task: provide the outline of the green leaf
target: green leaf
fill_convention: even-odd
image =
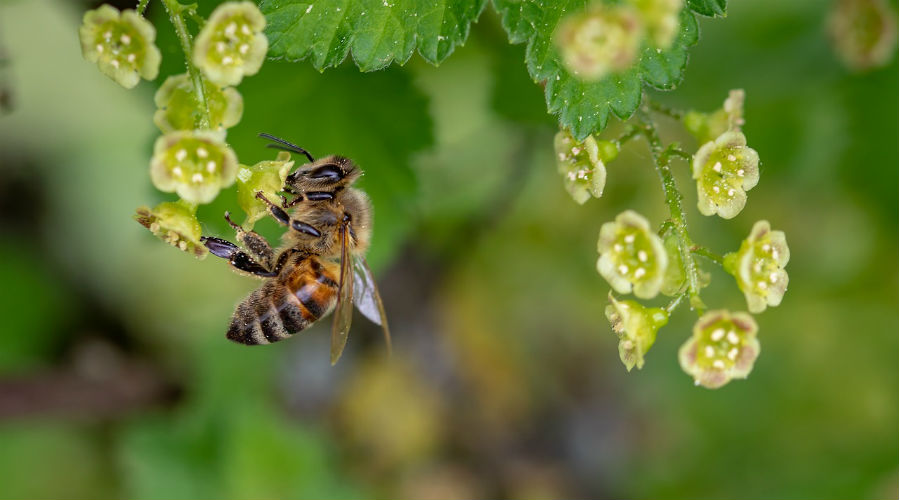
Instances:
[[[429,62],[436,65],[445,59],[457,46],[462,45],[468,36],[470,23],[477,20],[487,0],[360,0],[261,0],[260,7],[267,19],[266,33],[270,42],[269,56],[294,61],[310,59],[314,67],[320,70],[339,65],[351,51],[353,59],[362,71],[372,71],[384,68],[395,61],[402,65],[409,59],[415,49]]]
[[[719,16],[724,17],[726,13],[727,0],[687,0],[687,4],[689,8],[698,14],[711,17]]]
[[[674,89],[681,81],[688,57],[687,49],[698,41],[698,28],[694,14],[686,8],[680,15],[680,31],[671,48],[663,51],[647,46],[642,49],[639,63],[627,71],[593,82],[585,82],[569,74],[562,65],[553,42],[553,35],[557,25],[567,14],[578,11],[586,4],[583,0],[563,0],[556,2],[544,2],[540,0],[493,0],[502,17],[502,23],[512,43],[526,42],[526,64],[533,81],[544,84],[547,109],[558,116],[561,125],[570,129],[575,139],[582,140],[590,134],[602,130],[606,125],[610,112],[623,119],[629,117],[639,105],[643,88]]]

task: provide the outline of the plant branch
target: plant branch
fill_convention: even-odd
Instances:
[[[666,313],[669,315],[678,307],[687,294],[686,290],[673,298],[670,302],[665,308]]]
[[[699,245],[695,245],[690,249],[693,254],[699,255],[723,267],[724,260],[722,256],[710,250],[705,247]]]
[[[645,101],[648,105],[650,110],[655,112],[669,117],[676,120],[682,120],[685,114],[683,111],[662,104],[652,100],[646,97]]]
[[[162,0],[171,21],[174,27],[184,53],[187,69],[192,82],[192,86],[197,100],[201,107],[199,128],[204,129],[210,129],[209,107],[205,93],[205,87],[203,77],[192,61],[192,40],[183,16],[183,12],[190,8],[181,4],[176,0]]]
[[[139,0],[139,2],[136,8],[136,11],[139,16],[142,16],[149,2],[149,0]]]
[[[700,272],[690,250],[694,245],[688,233],[685,214],[682,204],[682,196],[677,186],[669,164],[672,148],[664,150],[657,130],[655,125],[644,110],[639,110],[636,115],[642,132],[648,142],[651,154],[654,160],[654,165],[660,180],[669,212],[671,224],[678,239],[678,248],[681,255],[688,287],[686,293],[690,299],[691,304],[701,315],[705,308],[700,298]]]

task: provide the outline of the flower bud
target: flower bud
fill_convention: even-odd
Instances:
[[[733,313],[726,310],[709,311],[699,318],[693,329],[693,336],[679,349],[679,359],[682,369],[694,378],[695,384],[712,389],[719,388],[733,379],[743,379],[747,378],[760,351],[760,346],[756,337],[757,324],[749,314],[741,312]]]
[[[601,228],[598,244],[599,258],[597,264],[597,270],[609,283],[616,292],[624,294],[633,292],[637,297],[647,299],[656,296],[662,284],[668,264],[668,259],[662,240],[650,228],[648,221],[638,213],[628,210],[618,215],[614,222],[605,223]]]
[[[606,168],[599,156],[598,142],[592,136],[588,136],[582,143],[577,142],[568,131],[561,131],[556,134],[554,141],[554,147],[557,157],[557,164],[558,172],[563,175],[565,188],[577,204],[583,204],[592,196],[598,198],[602,195],[606,180]]]
[[[762,220],[755,223],[748,238],[743,241],[738,251],[726,255],[724,259],[724,269],[734,276],[747,301],[748,309],[751,313],[762,313],[768,306],[776,306],[780,304],[788,285],[788,275],[784,268],[788,262],[790,257],[785,235],[782,231],[772,231],[768,221]]]
[[[740,131],[744,123],[743,111],[745,95],[744,89],[732,89],[721,108],[711,113],[703,113],[696,111],[691,111],[685,114],[683,122],[688,131],[692,133],[701,144],[714,140],[729,130]]]
[[[658,329],[665,325],[668,321],[668,314],[662,308],[646,308],[634,300],[617,301],[610,292],[609,299],[611,304],[606,307],[605,312],[606,316],[619,339],[619,352],[620,358],[629,372],[635,366],[640,370],[644,364],[644,356],[655,341]]]
[[[81,42],[83,57],[90,62],[96,63],[102,72],[125,88],[134,88],[141,78],[152,80],[156,78],[161,60],[161,53],[154,43],[156,31],[152,24],[132,10],[120,11],[112,6],[103,4],[99,8],[85,12],[79,32]]]

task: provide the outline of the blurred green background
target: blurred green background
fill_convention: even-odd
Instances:
[[[745,134],[763,159],[762,176],[744,211],[732,221],[699,216],[687,168],[678,171],[694,238],[721,253],[735,249],[757,219],[765,218],[789,236],[791,286],[782,305],[758,316],[762,353],[750,378],[714,391],[696,388],[678,366],[676,351],[689,334],[695,316],[682,307],[662,331],[641,372],[625,373],[604,313],[608,286],[594,269],[598,228],[627,207],[658,221],[666,214],[644,142],[632,143],[610,167],[606,195],[579,208],[567,197],[552,159],[553,118],[545,114],[541,91],[523,69],[524,46],[509,46],[490,6],[465,44],[437,69],[415,57],[404,67],[362,75],[351,65],[320,74],[304,63],[270,62],[240,86],[246,113],[228,139],[246,165],[273,156],[255,134],[264,131],[293,140],[318,155],[341,153],[357,160],[367,172],[361,184],[375,199],[375,239],[371,255],[395,335],[395,355],[387,360],[378,331],[358,316],[346,354],[334,369],[328,363],[328,321],[287,342],[252,350],[223,339],[233,306],[259,282],[235,274],[219,259],[196,260],[158,241],[130,218],[135,207],[170,199],[150,185],[147,166],[155,137],[152,94],[163,78],[126,92],[81,58],[77,34],[81,14],[95,4],[58,0],[0,1],[0,38],[10,62],[2,75],[14,92],[14,108],[0,123],[0,498],[333,498],[372,497],[453,498],[897,498],[898,479],[897,63],[863,74],[850,73],[837,60],[823,31],[826,1],[733,1],[726,20],[701,19],[702,34],[679,90],[654,96],[671,105],[713,111],[733,88],[747,89]],[[161,77],[183,71],[183,59],[159,4],[150,2],[164,57]],[[744,301],[728,274],[712,268],[713,284],[703,295],[711,306],[744,309]],[[206,234],[232,237],[220,213],[238,209],[233,189],[199,212]],[[666,138],[697,146],[673,125],[664,129]],[[257,227],[274,239],[279,229],[267,221]]]

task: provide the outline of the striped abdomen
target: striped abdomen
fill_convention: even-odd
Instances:
[[[338,289],[337,276],[339,270],[337,264],[321,262],[317,257],[306,257],[250,294],[236,309],[226,336],[230,340],[249,345],[266,344],[282,340],[304,329],[314,322],[331,312],[336,305]]]

